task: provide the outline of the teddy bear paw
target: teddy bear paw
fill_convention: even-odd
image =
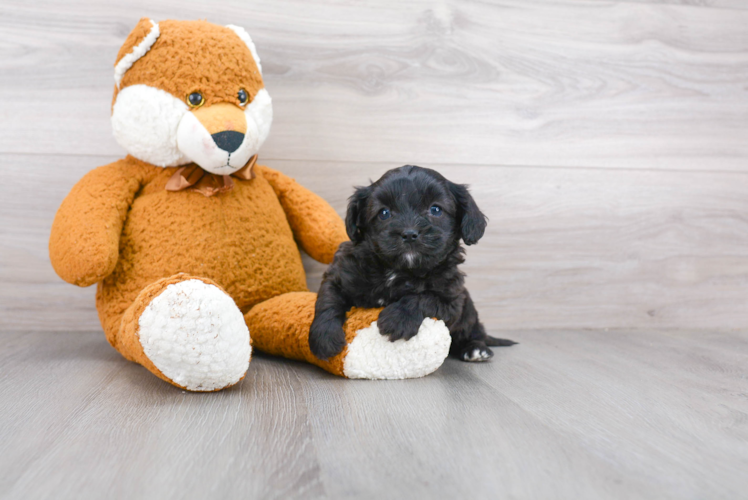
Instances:
[[[408,340],[401,339],[392,342],[380,333],[375,321],[369,327],[356,331],[356,336],[348,346],[348,350],[344,361],[344,375],[349,378],[378,379],[401,379],[422,377],[431,373],[440,367],[448,355],[451,342],[450,333],[443,321],[425,318],[421,324],[417,334]]]
[[[216,391],[235,384],[241,380],[248,369],[251,353],[249,332],[242,314],[231,297],[217,287],[197,279],[191,279],[170,285],[149,303],[139,318],[139,336],[144,353],[161,372],[176,385],[192,391]]]

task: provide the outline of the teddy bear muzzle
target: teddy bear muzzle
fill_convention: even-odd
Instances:
[[[267,136],[272,119],[272,109],[271,100],[266,90],[262,88],[250,103],[243,108],[231,103],[218,103],[186,112],[180,121],[177,131],[177,147],[184,156],[208,172],[219,175],[230,175],[245,166],[252,156],[256,154]]]
[[[212,173],[222,175],[228,175],[243,167],[255,152],[253,146],[253,141],[247,140],[248,120],[244,109],[229,103],[218,103],[213,105],[201,107],[185,114],[179,126],[177,133],[177,140],[180,151],[205,170]]]

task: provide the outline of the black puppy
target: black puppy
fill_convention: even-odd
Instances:
[[[485,361],[494,355],[489,346],[514,345],[514,341],[494,338],[486,334],[474,305],[464,285],[464,275],[456,267],[464,261],[464,250],[460,245],[460,237],[468,246],[476,243],[483,235],[486,225],[486,217],[479,209],[465,186],[452,183],[434,170],[408,165],[389,171],[369,187],[358,187],[349,202],[346,218],[346,229],[351,241],[342,243],[325,274],[319,291],[309,337],[310,350],[321,360],[339,354],[345,345],[343,326],[347,311],[353,306],[369,308],[385,306],[377,320],[378,329],[391,340],[408,339],[416,335],[424,318],[433,317],[443,320],[449,329],[452,339],[450,354],[466,361]]]

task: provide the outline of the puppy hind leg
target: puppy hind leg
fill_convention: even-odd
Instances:
[[[454,355],[463,361],[474,362],[486,361],[495,355],[489,346],[497,347],[498,346],[510,346],[518,343],[508,339],[502,339],[491,337],[486,334],[482,324],[478,322],[475,325],[472,332],[466,338],[455,350]]]
[[[464,361],[473,362],[485,361],[493,357],[493,351],[487,346],[508,346],[516,343],[506,339],[498,339],[487,335],[483,326],[479,319],[477,310],[469,294],[465,290],[465,300],[460,319],[451,327],[451,333],[453,340],[450,354]]]
[[[475,322],[472,328],[468,332],[452,331],[453,340],[452,347],[450,351],[451,355],[463,361],[472,362],[477,362],[486,361],[494,355],[493,351],[487,346],[485,339],[487,337],[481,323]]]
[[[467,291],[460,319],[452,325],[451,329],[452,341],[451,355],[463,361],[472,362],[477,362],[486,361],[493,356],[493,352],[486,344],[487,335],[483,326],[478,319],[478,313]]]
[[[483,341],[472,341],[463,346],[459,355],[459,359],[468,362],[481,362],[486,361],[493,357],[494,353]]]

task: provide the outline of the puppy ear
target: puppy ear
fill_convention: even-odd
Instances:
[[[357,187],[353,195],[349,198],[349,202],[346,215],[345,223],[348,236],[352,242],[357,243],[363,240],[363,234],[365,227],[365,217],[366,207],[371,191],[371,187]]]
[[[448,181],[449,188],[458,205],[457,218],[460,224],[461,237],[466,245],[476,244],[483,235],[487,224],[487,218],[480,210],[468,190],[467,186],[453,183]]]

